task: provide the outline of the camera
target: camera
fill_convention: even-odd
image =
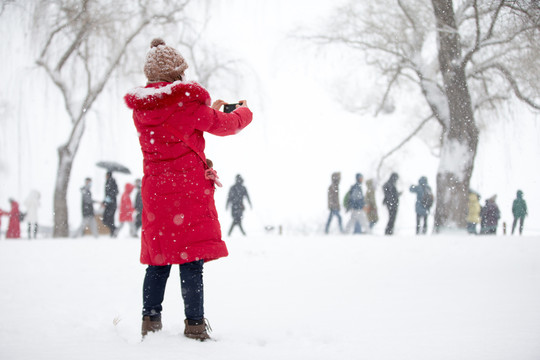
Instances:
[[[224,109],[223,112],[225,113],[229,113],[235,110],[237,106],[237,105],[241,105],[239,103],[236,103],[232,104],[228,104],[224,105]]]

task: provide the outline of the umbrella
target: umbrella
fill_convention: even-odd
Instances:
[[[111,172],[115,172],[114,171],[123,173],[127,174],[131,174],[130,170],[126,167],[123,165],[113,161],[101,161],[95,164],[99,167],[101,167]]]

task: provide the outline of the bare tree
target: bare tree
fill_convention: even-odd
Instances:
[[[62,95],[66,112],[71,122],[71,130],[68,138],[64,144],[58,148],[58,165],[54,196],[54,237],[66,237],[69,233],[67,199],[67,192],[73,163],[82,137],[84,133],[86,115],[93,106],[133,40],[150,24],[181,24],[187,20],[182,17],[189,0],[169,1],[151,0],[125,1],[77,0],[43,0],[36,5],[34,13],[35,20],[44,36],[37,64],[44,69]]]
[[[497,108],[502,102],[511,98],[511,94],[534,109],[540,109],[538,43],[534,38],[538,36],[540,11],[537,2],[532,0],[388,0],[360,4],[353,2],[337,10],[332,16],[331,25],[321,34],[307,36],[320,44],[342,44],[365,55],[367,64],[375,67],[386,80],[387,85],[378,108],[383,108],[391,92],[412,83],[419,87],[427,104],[425,118],[435,118],[441,126],[441,138],[440,160],[437,176],[437,199],[435,217],[436,230],[448,227],[464,228],[466,224],[468,190],[477,150],[479,131],[474,115],[480,111]]]
[[[210,17],[208,16],[203,23],[197,26],[189,32],[183,32],[177,40],[180,45],[179,49],[190,61],[190,71],[192,71],[200,84],[207,88],[211,86],[212,81],[217,79],[220,74],[226,75],[230,75],[234,77],[238,70],[238,65],[242,62],[236,59],[227,58],[226,50],[220,49],[218,45],[207,43],[203,39],[206,35]]]

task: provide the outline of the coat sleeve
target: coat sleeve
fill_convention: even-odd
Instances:
[[[199,106],[194,115],[197,120],[195,124],[195,129],[220,136],[234,135],[247,126],[252,120],[252,113],[247,107],[242,107],[237,109],[231,113],[225,113],[215,110],[208,106],[202,105],[204,106]]]

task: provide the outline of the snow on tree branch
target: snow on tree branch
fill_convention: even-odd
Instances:
[[[537,110],[540,110],[540,103],[535,102],[532,98],[527,96],[522,92],[518,83],[510,71],[503,65],[498,63],[492,65],[489,67],[498,70],[502,74],[509,84],[517,98],[529,105],[531,107]]]

